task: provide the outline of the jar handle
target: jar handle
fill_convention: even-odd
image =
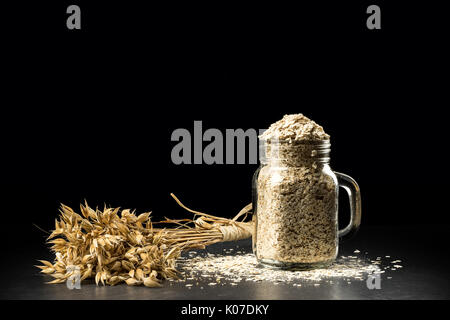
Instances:
[[[357,183],[354,179],[347,175],[338,172],[334,172],[337,178],[338,185],[346,190],[349,197],[351,214],[350,223],[343,229],[339,230],[338,234],[342,242],[351,238],[355,235],[359,228],[361,221],[361,200],[360,189]]]

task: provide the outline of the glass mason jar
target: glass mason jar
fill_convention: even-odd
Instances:
[[[253,177],[253,202],[255,226],[255,233],[253,237],[253,251],[260,264],[283,269],[308,269],[328,266],[336,259],[338,250],[338,238],[349,238],[358,230],[361,219],[361,208],[360,191],[356,182],[349,176],[332,171],[329,165],[330,144],[329,140],[303,142],[270,140],[266,141],[261,140],[260,145],[260,166]],[[338,230],[338,187],[343,187],[349,195],[350,203],[351,217],[349,225],[342,230]]]

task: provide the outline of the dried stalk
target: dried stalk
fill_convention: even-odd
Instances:
[[[194,214],[194,218],[175,220],[167,218],[163,221],[152,223],[150,217],[150,212],[141,214],[137,216],[128,209],[122,210],[119,215],[119,208],[105,208],[102,212],[98,208],[94,210],[87,205],[80,205],[81,215],[77,213],[67,206],[61,205],[59,221],[55,219],[55,228],[47,239],[48,243],[52,244],[51,250],[55,253],[55,259],[53,263],[43,260],[38,260],[43,264],[35,267],[40,268],[42,273],[52,276],[54,280],[47,283],[62,283],[78,272],[82,281],[93,277],[97,285],[101,283],[111,285],[124,282],[130,285],[139,285],[143,284],[148,287],[160,287],[163,279],[177,279],[179,275],[175,264],[182,251],[195,248],[204,248],[208,245],[223,241],[232,241],[252,237],[253,227],[253,222],[243,222],[252,208],[250,204],[245,207],[232,219],[218,217],[192,210],[183,205],[180,200],[171,194],[177,203],[186,210]],[[173,224],[179,226],[175,228],[154,228],[153,224]],[[237,220],[243,216],[242,221]]]

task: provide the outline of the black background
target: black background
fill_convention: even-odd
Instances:
[[[375,1],[382,9],[382,30],[367,30],[365,9],[373,2],[317,2],[295,6],[268,4],[191,3],[154,6],[128,2],[57,1],[8,4],[2,10],[2,132],[3,176],[1,180],[4,207],[2,221],[8,248],[19,245],[44,246],[45,235],[32,224],[51,230],[60,202],[75,207],[86,198],[91,206],[111,205],[153,212],[154,218],[189,216],[172,201],[168,193],[173,192],[188,206],[211,214],[232,217],[251,200],[251,177],[257,165],[173,165],[170,160],[172,130],[179,128],[193,129],[193,120],[203,120],[203,128],[266,128],[285,114],[301,112],[323,126],[332,138],[332,168],[355,177],[361,187],[363,204],[363,226],[448,224],[450,220],[443,206],[447,198],[446,161],[446,117],[448,82],[448,51],[443,8],[429,2],[399,2],[395,4]],[[80,4],[82,14],[82,30],[67,30],[65,9],[72,3]]]

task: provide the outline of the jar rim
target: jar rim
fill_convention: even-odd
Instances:
[[[330,140],[325,140],[293,141],[272,139],[263,141],[260,145],[260,149],[259,157],[260,163],[265,164],[271,161],[285,161],[288,163],[329,163],[330,159],[331,145]]]
[[[279,144],[304,145],[324,146],[328,147],[331,146],[331,141],[330,139],[324,140],[289,140],[269,139],[262,139],[260,141],[264,143],[262,144],[267,144],[269,143],[273,145]]]

